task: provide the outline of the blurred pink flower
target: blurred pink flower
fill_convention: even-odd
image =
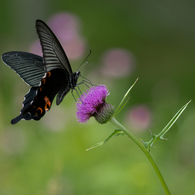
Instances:
[[[109,50],[103,55],[102,62],[103,66],[101,70],[102,74],[113,77],[121,77],[129,75],[133,71],[135,64],[133,55],[128,51],[124,49],[120,48],[116,48]]]
[[[75,15],[68,13],[59,13],[50,18],[50,19],[48,22],[49,27],[50,27],[58,38],[63,42],[63,41],[67,42],[73,40],[71,39],[75,39],[75,37],[79,36],[78,34],[80,23],[78,19]]]
[[[34,41],[30,47],[30,53],[37,54],[35,55],[43,56],[41,45],[39,40],[37,39],[38,40]]]
[[[143,105],[139,105],[141,106],[137,106],[133,108],[127,113],[126,120],[129,126],[134,130],[138,131],[142,131],[146,130],[150,127],[151,121],[151,113],[149,109],[147,109],[149,108]]]

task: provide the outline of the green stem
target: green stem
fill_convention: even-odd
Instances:
[[[128,137],[132,139],[145,154],[149,160],[157,174],[162,185],[167,195],[170,195],[169,189],[168,188],[160,171],[151,155],[140,141],[131,133],[122,125],[113,117],[110,120],[110,122],[117,126],[117,127],[125,133]]]

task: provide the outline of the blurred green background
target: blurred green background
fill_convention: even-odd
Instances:
[[[0,53],[16,50],[29,52],[32,44],[38,38],[35,27],[35,20],[40,19],[48,23],[51,19],[59,14],[71,16],[76,22],[77,37],[81,42],[80,54],[74,59],[74,47],[78,48],[76,43],[71,52],[67,52],[74,71],[75,72],[91,48],[92,53],[88,59],[89,63],[81,69],[82,75],[88,78],[95,84],[105,84],[111,93],[106,101],[117,106],[124,94],[138,76],[140,80],[132,90],[130,100],[123,110],[116,118],[138,137],[147,142],[150,138],[149,128],[157,134],[180,108],[191,99],[194,100],[195,94],[194,87],[195,79],[194,75],[195,69],[195,27],[194,23],[195,15],[195,1],[187,0],[147,0],[105,0],[93,1],[85,0],[81,1],[47,0],[2,0],[0,8]],[[125,136],[118,137],[113,139],[103,146],[87,152],[85,150],[94,144],[105,139],[115,129],[112,124],[99,125],[93,118],[87,124],[80,124],[76,118],[76,104],[70,92],[65,98],[62,104],[57,107],[54,100],[51,110],[39,121],[21,121],[13,127],[10,123],[11,119],[18,115],[22,105],[23,98],[29,88],[18,76],[15,72],[1,62],[0,67],[0,195],[76,195],[89,194],[94,195],[165,194],[163,189],[152,167],[147,159],[132,141]],[[161,141],[157,142],[151,152],[172,194],[192,194],[195,189],[194,183],[195,179],[195,130],[195,106],[193,100],[187,109],[172,128],[166,135],[167,141]],[[86,89],[83,85],[82,92]]]

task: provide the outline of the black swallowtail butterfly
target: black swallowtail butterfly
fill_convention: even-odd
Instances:
[[[69,91],[74,89],[77,85],[77,81],[81,71],[73,72],[68,59],[61,45],[56,37],[49,27],[41,20],[36,20],[36,28],[42,47],[43,57],[38,56],[30,53],[17,51],[8,52],[3,54],[2,57],[3,62],[14,70],[27,84],[31,86],[30,90],[25,96],[23,103],[23,107],[20,112],[20,115],[10,121],[12,124],[16,124],[18,122],[22,119],[29,120],[31,119],[38,120],[44,116],[45,112],[51,108],[52,102],[57,93],[56,104],[59,105],[65,96]]]

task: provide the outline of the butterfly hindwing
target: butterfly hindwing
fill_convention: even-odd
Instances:
[[[49,71],[41,81],[41,83],[40,87],[32,87],[29,92],[25,95],[25,98],[23,102],[23,107],[20,112],[20,115],[15,118],[10,123],[14,124],[18,122],[22,119],[28,120],[32,119],[36,120],[40,120],[50,108],[52,104],[54,98],[57,93],[62,90],[64,86],[68,86],[68,81],[67,81],[65,73],[67,73],[62,69],[56,69]],[[71,89],[67,88],[66,92],[67,92]],[[63,100],[59,99],[61,100],[59,103]]]
[[[69,85],[62,87],[58,93],[56,99],[56,105],[59,105],[62,101],[65,96],[70,90],[70,89]]]
[[[26,111],[30,106],[37,94],[38,87],[32,87],[29,92],[25,95],[23,103],[23,107],[20,112],[20,115],[11,120],[11,124],[15,124],[21,120],[22,119],[28,120],[33,119],[34,119],[32,115],[30,115],[32,114]]]
[[[41,57],[30,53],[17,51],[11,51],[13,52],[8,52],[3,54],[2,57],[3,62],[15,71],[28,85],[35,87],[39,86],[40,84],[41,79],[43,78],[45,74],[45,70],[43,62],[43,58]]]

